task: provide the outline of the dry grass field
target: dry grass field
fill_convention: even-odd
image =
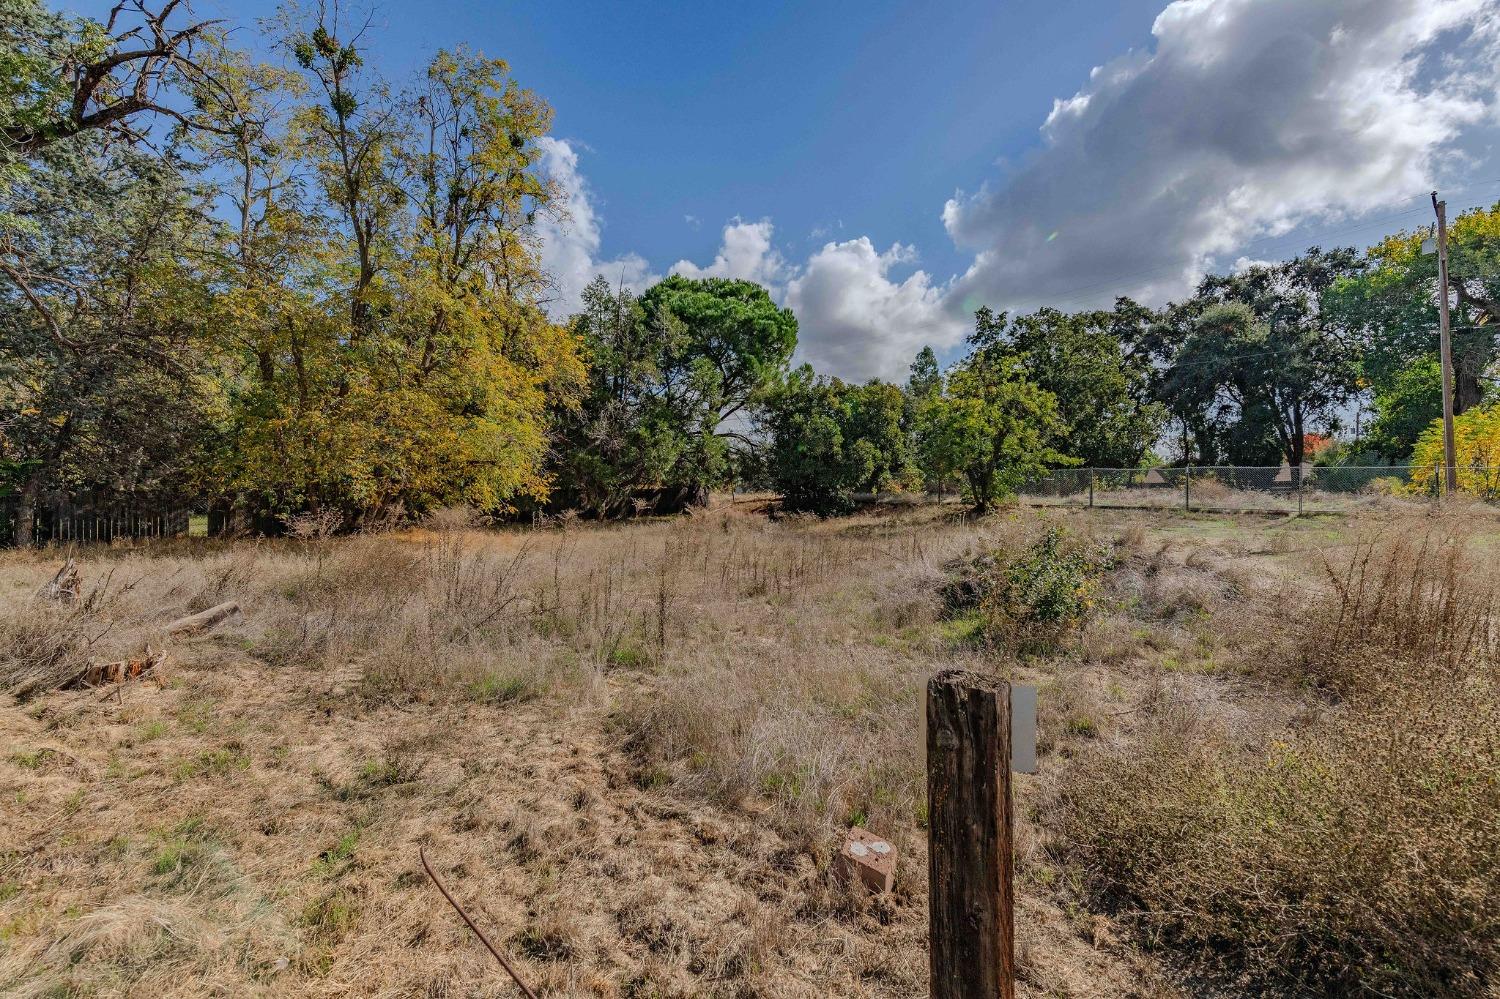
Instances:
[[[7,554],[0,569],[0,909],[0,993],[19,996],[478,996],[516,993],[421,871],[418,846],[542,996],[920,996],[927,993],[922,693],[932,671],[960,664],[1040,686],[1040,772],[1017,778],[1021,994],[1033,997],[1250,995],[1495,996],[1500,967],[1500,771],[1494,515],[1480,508],[1351,518],[1230,518],[1147,512],[1012,510],[975,522],[950,507],[886,509],[836,521],[770,520],[756,504],[722,502],[693,518],[486,532],[450,515],[420,530],[362,537],[78,550],[81,596],[70,605],[35,598],[65,553]],[[895,891],[874,897],[833,877],[829,858],[851,822],[886,834],[901,850]],[[149,650],[167,657],[142,679],[85,689],[55,689],[82,668]],[[169,639],[167,622],[232,598],[244,612],[202,636]]]

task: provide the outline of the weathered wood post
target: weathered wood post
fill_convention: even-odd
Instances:
[[[1094,506],[1095,481],[1097,477],[1097,473],[1095,469],[1089,468],[1089,494],[1088,505],[1091,510]]]
[[[997,677],[951,669],[930,679],[927,696],[927,740],[929,827],[930,991],[931,999],[1014,999],[1014,947],[1012,854],[1010,685]]]

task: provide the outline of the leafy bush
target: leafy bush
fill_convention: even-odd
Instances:
[[[1473,408],[1458,416],[1454,421],[1456,473],[1459,491],[1490,501],[1500,498],[1500,404]],[[1431,495],[1434,491],[1434,480],[1443,461],[1443,437],[1441,420],[1436,420],[1420,436],[1409,460],[1413,467],[1408,492],[1419,495]]]
[[[765,471],[769,484],[783,496],[785,511],[808,512],[823,516],[848,513],[854,508],[854,493],[899,489],[916,481],[902,424],[904,398],[897,387],[875,383],[859,386],[815,375],[806,364],[789,375],[766,399],[757,419],[771,440],[765,456]]]
[[[1110,564],[1109,552],[1097,544],[1070,537],[1063,528],[1052,526],[1038,539],[1013,554],[996,549],[955,565],[943,595],[950,612],[978,614],[989,637],[1045,638],[1082,624],[1094,606],[1099,577]]]

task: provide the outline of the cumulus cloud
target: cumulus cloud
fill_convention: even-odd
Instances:
[[[1500,63],[1500,0],[1175,0],[1154,21],[1154,46],[1097,67],[1079,93],[1056,103],[1042,128],[1043,148],[1002,181],[948,200],[941,217],[953,242],[977,255],[949,292],[949,307],[959,315],[980,304],[1022,310],[1045,304],[1080,308],[1128,293],[1152,302],[1187,291],[1206,268],[1224,266],[1250,240],[1285,234],[1304,224],[1332,222],[1413,197],[1462,166],[1461,136],[1496,119],[1496,70]]]
[[[541,171],[557,184],[564,198],[565,217],[559,218],[544,217],[537,223],[542,239],[541,260],[543,268],[552,278],[555,294],[547,309],[554,319],[560,319],[578,311],[582,290],[601,273],[614,284],[620,283],[637,292],[660,279],[642,256],[632,253],[610,260],[599,260],[602,237],[602,220],[593,201],[592,193],[578,166],[578,154],[570,142],[550,137],[541,137]]]
[[[792,272],[792,268],[773,244],[774,227],[770,220],[747,222],[736,218],[724,226],[721,246],[714,260],[706,266],[699,266],[686,259],[680,260],[670,268],[670,273],[693,278],[717,277],[750,280],[772,288],[778,288]]]
[[[723,277],[755,281],[767,287],[774,300],[794,310],[799,322],[798,360],[810,362],[820,372],[859,382],[874,377],[903,378],[914,355],[926,344],[942,351],[962,338],[965,322],[944,309],[944,288],[935,285],[926,271],[916,270],[899,282],[892,277],[892,269],[916,263],[916,250],[900,243],[881,253],[867,236],[843,242],[828,242],[801,266],[791,263],[775,245],[775,227],[769,219],[750,223],[736,218],[724,226],[721,244],[712,262],[703,266],[684,259],[673,265],[670,272],[694,278]]]
[[[962,338],[966,322],[945,309],[943,289],[934,285],[926,272],[918,269],[898,283],[889,276],[894,266],[915,263],[915,250],[898,243],[881,254],[866,236],[843,242],[828,242],[808,260],[805,268],[787,285],[786,302],[799,317],[799,355],[820,371],[858,382],[873,377],[900,379],[921,346],[929,345],[942,352]]]
[[[1096,68],[1076,94],[1055,102],[1033,154],[972,193],[958,192],[943,208],[942,221],[955,246],[974,255],[965,272],[943,280],[915,267],[915,251],[899,243],[881,253],[867,236],[842,241],[826,226],[813,231],[826,243],[803,262],[778,249],[771,220],[730,220],[711,262],[676,261],[669,273],[757,280],[799,315],[801,358],[845,379],[900,378],[914,353],[926,343],[942,352],[957,345],[979,304],[1014,310],[1106,304],[1121,293],[1154,303],[1187,293],[1205,270],[1243,267],[1277,252],[1256,242],[1365,216],[1462,177],[1500,127],[1500,0],[1174,0],[1156,17],[1151,45]],[[658,279],[639,255],[599,260],[601,220],[572,144],[543,139],[544,167],[568,193],[570,223],[545,228],[544,262],[557,281],[560,314],[575,307],[578,293],[598,272],[638,289]]]

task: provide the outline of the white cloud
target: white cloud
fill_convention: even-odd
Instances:
[[[891,279],[892,268],[917,262],[914,248],[897,243],[881,254],[868,237],[824,244],[802,267],[789,262],[775,244],[775,227],[769,219],[749,223],[737,218],[724,226],[721,245],[713,261],[704,267],[681,259],[669,271],[692,278],[723,277],[750,280],[765,285],[775,301],[792,308],[799,322],[798,360],[810,362],[819,372],[858,382],[874,377],[903,379],[914,356],[925,344],[941,351],[959,342],[966,322],[944,311],[944,289],[934,285],[928,273],[918,269],[899,282]]]
[[[817,370],[857,382],[873,377],[901,380],[917,352],[926,344],[941,352],[958,342],[964,334],[965,322],[944,309],[943,289],[933,285],[925,271],[917,270],[898,283],[889,278],[892,267],[916,262],[915,250],[897,243],[884,253],[878,253],[868,236],[826,244],[810,258],[804,270],[787,285],[786,302],[799,318],[799,355]]]
[[[539,141],[542,150],[541,170],[560,187],[565,199],[566,217],[561,219],[541,218],[538,225],[543,240],[541,254],[542,267],[552,278],[556,294],[548,309],[554,319],[560,319],[578,311],[582,290],[599,274],[638,292],[658,280],[643,257],[632,253],[607,261],[598,259],[601,242],[602,221],[594,204],[590,188],[578,168],[578,154],[569,141],[543,136]]]
[[[773,244],[774,225],[768,220],[748,223],[736,217],[723,228],[721,246],[714,260],[706,266],[701,267],[686,259],[680,260],[670,268],[670,273],[693,278],[721,277],[754,281],[770,288],[779,288],[793,270]]]
[[[777,247],[772,221],[730,220],[711,263],[678,260],[669,273],[757,280],[799,315],[801,358],[845,379],[901,378],[913,354],[926,343],[941,351],[957,346],[978,304],[1023,311],[1043,305],[1074,308],[1107,303],[1122,293],[1153,303],[1188,292],[1205,270],[1241,267],[1277,252],[1254,241],[1328,226],[1400,203],[1469,171],[1500,122],[1500,0],[1176,0],[1165,7],[1153,25],[1154,44],[1095,68],[1076,94],[1056,101],[1040,128],[1041,148],[970,194],[959,192],[943,207],[942,220],[953,242],[974,255],[967,271],[944,282],[915,267],[915,252],[900,243],[881,253],[867,236],[837,242],[841,225],[814,228],[815,239],[830,239],[800,265]],[[600,261],[601,221],[572,144],[543,139],[543,167],[569,192],[570,225],[545,227],[544,262],[557,281],[560,314],[571,310],[582,287],[600,271],[639,290],[657,278],[638,254]]]
[[[1042,128],[1043,148],[1001,182],[948,200],[941,217],[953,241],[977,254],[950,292],[948,306],[959,315],[982,303],[1012,309],[1087,306],[1128,293],[1152,302],[1188,291],[1205,268],[1225,266],[1245,243],[1310,224],[1330,223],[1414,197],[1463,165],[1459,139],[1494,122],[1500,49],[1500,0],[1176,0],[1156,18],[1152,51],[1133,52],[1095,69],[1083,90],[1055,104]]]

